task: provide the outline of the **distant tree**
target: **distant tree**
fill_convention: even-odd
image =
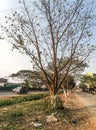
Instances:
[[[65,89],[69,89],[70,90],[74,88],[76,83],[75,82],[73,76],[68,75],[68,77],[66,80],[65,79],[63,84]]]
[[[26,86],[29,86],[33,88],[39,88],[40,89],[41,88],[43,84],[42,77],[40,75],[41,73],[36,71],[26,70],[21,70],[16,73],[11,74],[10,77],[14,78],[18,78],[23,80],[23,81]],[[26,84],[27,84],[28,85],[26,85]]]
[[[95,87],[96,87],[96,75],[94,73],[93,76],[84,75],[81,80],[81,83],[84,84],[88,84],[90,88],[92,86]]]
[[[12,16],[10,17],[5,16],[6,20],[6,27],[2,26],[1,27],[3,34],[4,35],[0,37],[7,39],[13,46],[13,48],[15,48],[29,56],[31,60],[32,64],[34,70],[37,70],[41,72],[41,76],[44,82],[49,90],[51,97],[51,102],[55,108],[56,104],[56,95],[59,89],[68,75],[70,75],[70,73],[76,72],[77,68],[79,68],[80,64],[84,63],[92,52],[93,52],[95,48],[92,43],[90,45],[90,37],[92,36],[91,29],[92,26],[95,19],[93,8],[95,4],[91,2],[88,5],[85,0],[71,0],[73,1],[65,0],[37,0],[29,1],[21,0],[21,4],[23,5],[23,9],[20,13],[14,12]],[[47,67],[49,63],[50,61],[52,64],[52,71],[48,70]],[[64,59],[67,58],[66,62],[62,65],[62,60]],[[78,63],[73,65],[74,61],[81,61]],[[61,74],[63,75],[60,79],[59,76]],[[59,58],[59,63],[58,61]]]

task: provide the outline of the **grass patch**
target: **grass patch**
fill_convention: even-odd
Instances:
[[[16,104],[29,101],[35,100],[39,100],[49,95],[47,94],[36,94],[32,95],[22,96],[15,97],[8,99],[0,100],[0,107],[2,107]]]
[[[15,110],[10,113],[10,117],[13,118],[24,116],[24,112],[22,110],[18,109],[16,110]]]
[[[5,107],[0,108],[0,130],[55,130],[55,128],[59,130],[66,130],[77,129],[79,123],[81,127],[81,123],[85,121],[84,118],[85,118],[84,116],[85,110],[83,114],[82,115],[82,110],[76,110],[71,108],[71,109],[66,106],[69,104],[64,104],[67,105],[62,108],[62,104],[60,102],[60,107],[56,109],[51,108],[50,99],[51,98],[47,97],[41,100],[37,100],[38,99],[36,95],[35,96],[35,100],[29,101],[29,99],[23,98],[25,99],[23,100],[27,102],[22,102],[21,104],[10,105]],[[56,122],[52,122],[48,123],[47,120],[46,121],[48,115],[53,115],[57,120]],[[32,124],[35,123],[41,124],[42,125],[37,127]],[[15,99],[15,98],[12,98],[12,100]],[[72,99],[71,97],[70,101]],[[26,101],[27,99],[28,101],[28,102]],[[70,102],[71,101],[67,102],[70,103]],[[71,105],[74,106],[74,105],[75,104]],[[15,97],[17,98],[19,97]]]
[[[0,116],[0,130],[16,130],[18,128],[18,124],[19,126],[21,123],[21,126],[24,122],[23,118],[25,114],[22,110],[18,109],[14,109],[16,110],[12,110],[8,112],[10,113],[2,114],[2,116]]]
[[[41,106],[44,113],[47,114],[55,113],[56,111],[64,109],[64,104],[61,99],[59,94],[58,96],[57,94],[56,100],[56,104],[57,104],[55,108],[53,106],[51,103],[50,99],[51,98],[47,97],[42,100],[43,101],[38,104]]]
[[[56,128],[51,125],[55,124],[54,125],[56,124],[55,123],[51,123],[49,125],[46,121],[46,116],[48,115],[52,115],[50,114],[55,113],[55,117],[59,119],[60,121],[62,117],[62,121],[65,115],[66,117],[67,115],[66,113],[68,112],[67,109],[57,109],[57,110],[52,108],[50,102],[50,98],[47,97],[39,101],[26,102],[19,104],[12,105],[8,107],[6,107],[7,109],[6,111],[2,111],[0,117],[0,130],[46,130],[47,128],[51,129],[52,129],[51,127]],[[36,127],[32,125],[32,122],[43,124],[39,127]],[[3,110],[4,110],[4,108],[0,108]],[[50,126],[50,128],[48,127]]]

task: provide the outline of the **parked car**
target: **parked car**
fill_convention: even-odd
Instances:
[[[16,92],[18,94],[23,94],[28,92],[27,88],[25,87],[20,87],[22,86],[18,87],[17,87],[13,89],[13,92]]]

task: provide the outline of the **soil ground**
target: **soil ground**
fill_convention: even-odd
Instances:
[[[66,105],[67,106],[71,109],[72,109],[73,112],[71,112],[71,115],[73,115],[73,123],[75,127],[72,128],[71,126],[70,130],[72,129],[73,130],[96,130],[96,110],[94,115],[92,112],[94,111],[91,111],[90,106],[89,108],[85,106],[87,105],[84,104],[87,104],[85,103],[89,101],[87,100],[88,101],[84,100],[84,96],[82,99],[82,101],[80,97],[79,97],[80,95],[74,93],[72,94],[68,97],[67,98],[63,98],[64,101]],[[87,95],[86,97],[88,97]]]

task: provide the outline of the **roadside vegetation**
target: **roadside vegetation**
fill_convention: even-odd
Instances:
[[[32,97],[32,101],[29,100],[25,102],[23,99],[22,103],[19,102],[15,104],[3,106],[5,105],[2,104],[2,106],[0,109],[0,130],[57,130],[68,130],[66,129],[70,130],[74,128],[78,128],[79,124],[81,128],[81,126],[86,122],[84,122],[86,118],[86,114],[83,108],[77,107],[76,103],[78,103],[78,102],[74,96],[74,94],[67,98],[67,102],[65,101],[64,100],[62,95],[61,94],[59,101],[59,107],[54,109],[50,103],[50,98],[44,94],[42,95],[44,96],[34,95],[33,94],[34,99],[37,99],[38,96],[38,100],[35,100],[34,101]],[[15,100],[18,99],[16,100],[21,99],[21,97],[18,97],[16,97]],[[7,100],[13,100],[13,98],[11,98]],[[22,97],[24,99],[25,99],[25,96]],[[50,117],[48,121],[48,119],[49,115]],[[61,99],[61,103],[60,101]],[[30,99],[30,96],[29,97]]]
[[[21,11],[15,11],[9,16],[5,16],[5,20],[4,24],[0,24],[0,28],[1,32],[0,35],[0,39],[5,40],[7,40],[12,45],[12,49],[16,49],[23,54],[26,54],[30,59],[31,64],[32,62],[32,70],[36,73],[32,75],[38,77],[39,75],[39,80],[34,80],[37,81],[32,83],[35,84],[39,82],[39,83],[41,87],[41,84],[45,85],[49,91],[51,99],[51,102],[54,107],[54,109],[58,105],[55,100],[58,92],[61,87],[65,88],[65,84],[62,83],[67,82],[68,85],[69,76],[76,77],[85,69],[86,65],[87,62],[88,64],[89,57],[96,49],[95,43],[91,42],[91,39],[94,38],[93,33],[94,33],[93,29],[93,25],[95,25],[96,16],[94,13],[95,4],[94,0],[89,4],[84,0],[79,0],[74,1],[64,0],[59,1],[57,0],[39,0],[35,1],[35,0],[31,1],[21,0],[19,2],[21,7]],[[43,18],[43,23],[42,21]],[[30,71],[29,72],[31,75]]]
[[[72,94],[70,98],[69,96],[67,100],[68,101],[67,103],[63,100],[62,95],[60,96],[59,103],[59,107],[55,109],[54,110],[52,106],[50,103],[50,97],[45,94],[41,94],[43,95],[29,95],[29,98],[25,96],[20,97],[16,97],[8,99],[4,105],[2,101],[5,101],[6,100],[4,100],[0,101],[2,104],[0,108],[0,130],[43,130],[55,130],[55,128],[58,130],[58,129],[62,130],[66,129],[65,130],[77,127],[83,123],[86,118],[86,116],[82,115],[82,111],[83,112],[85,111],[81,108],[77,109],[76,105],[77,101],[75,101],[74,94]],[[12,101],[12,100],[16,101],[17,100],[17,103],[9,104],[7,102]],[[48,116],[50,116],[49,121],[48,120]],[[25,101],[26,97],[28,99]],[[20,102],[18,102],[19,99]],[[33,99],[34,96],[34,101]],[[31,97],[31,102],[30,100]],[[61,103],[60,101],[61,99]],[[78,117],[77,115],[78,113]]]
[[[81,87],[84,92],[89,92],[94,94],[95,92],[96,94],[96,74],[91,73],[87,73],[87,74],[82,76],[81,81],[80,85],[79,83],[80,89]]]
[[[17,77],[21,78],[25,82],[21,85],[29,89],[29,85],[40,88],[43,84],[49,91],[49,98],[47,94],[37,95],[32,95],[15,97],[8,99],[0,101],[0,129],[5,130],[60,130],[70,130],[78,128],[84,130],[80,125],[83,124],[85,125],[85,118],[87,118],[86,112],[80,107],[78,108],[76,97],[73,93],[70,98],[67,97],[67,104],[58,93],[62,88],[66,98],[68,90],[72,90],[75,86],[75,81],[78,77],[84,70],[87,66],[88,61],[90,56],[96,49],[96,44],[91,42],[92,37],[94,39],[93,32],[94,34],[93,27],[95,24],[96,17],[94,13],[95,4],[94,0],[89,4],[83,0],[70,1],[68,0],[41,0],[33,1],[20,0],[19,2],[21,6],[21,11],[15,11],[9,16],[5,16],[5,22],[2,26],[0,23],[0,28],[1,32],[0,35],[0,39],[8,41],[12,46],[12,50],[16,49],[23,54],[25,54],[29,57],[32,64],[32,71],[28,70],[22,70],[16,73],[11,75],[11,77]]]
[[[47,94],[33,94],[35,95],[30,95],[22,96],[7,98],[9,99],[0,100],[0,107],[8,106],[11,105],[18,104],[24,102],[35,100],[39,100],[49,95]]]

